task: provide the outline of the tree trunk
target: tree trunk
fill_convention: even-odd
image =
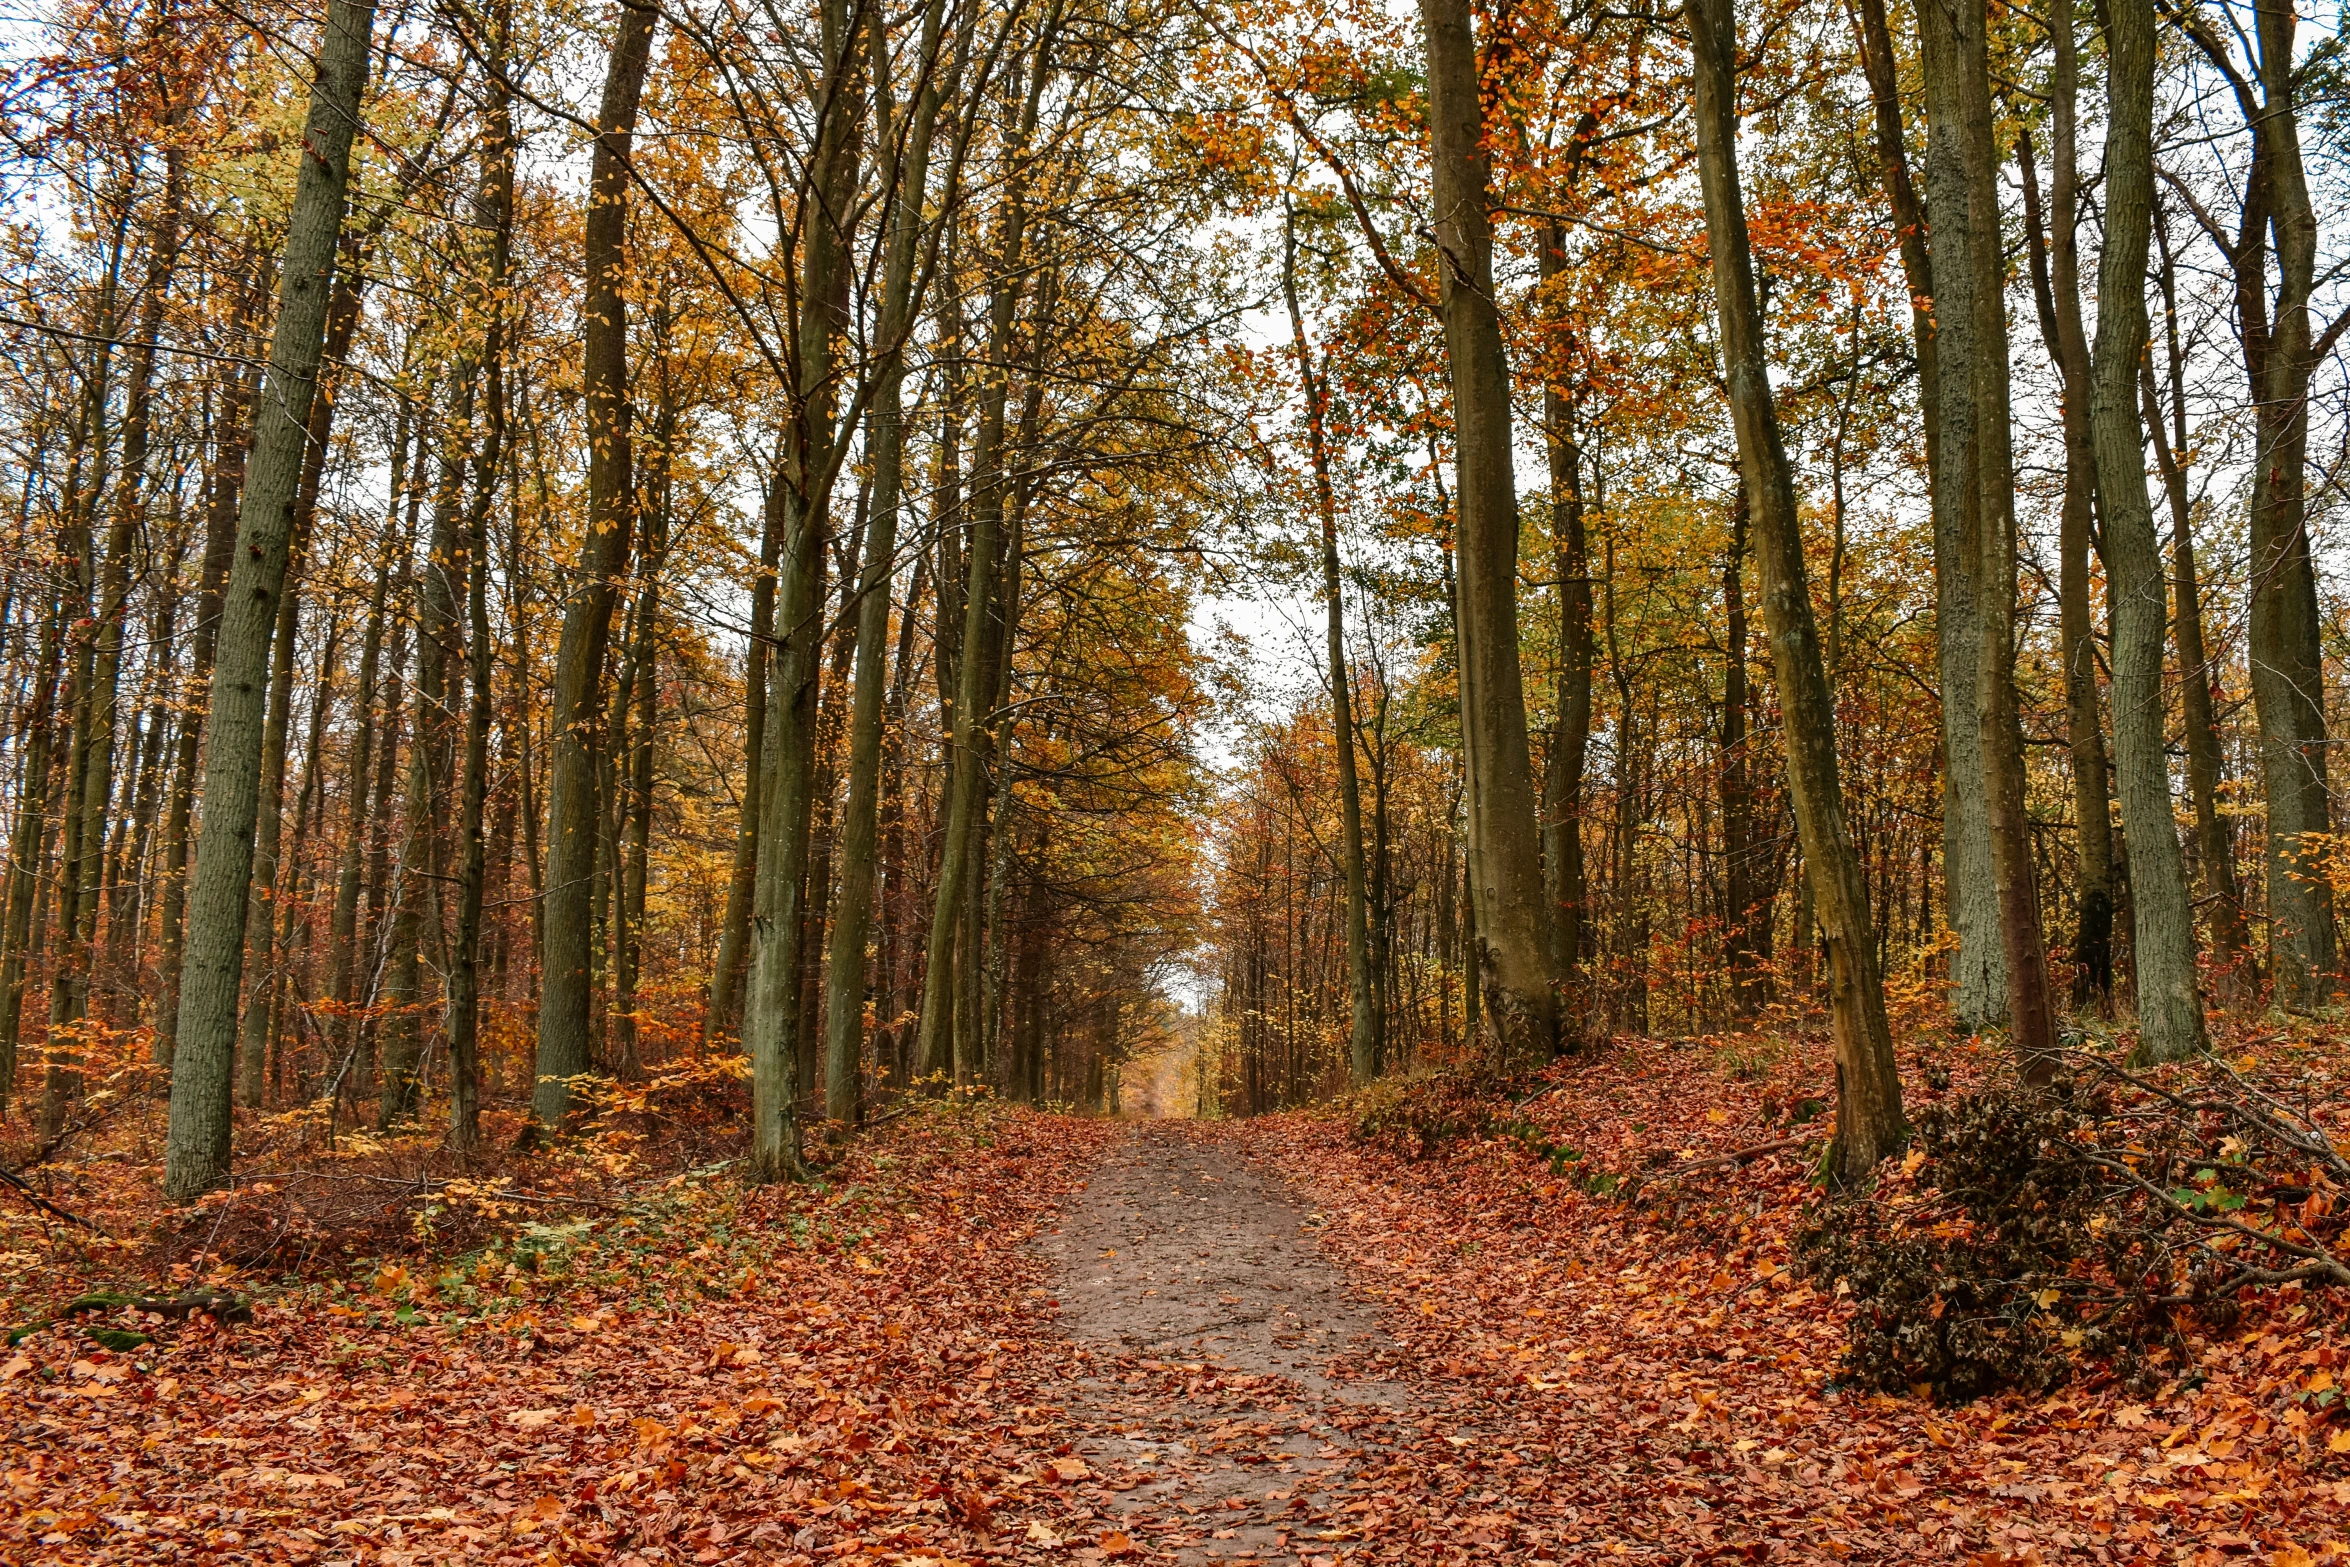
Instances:
[[[881,355],[867,433],[872,489],[862,571],[857,581],[855,656],[849,730],[849,781],[841,828],[840,874],[828,952],[826,1116],[845,1125],[858,1115],[879,824],[886,644],[903,492],[903,344],[914,325],[916,261],[933,134],[943,95],[936,68],[944,6],[934,0],[924,12],[917,97],[894,178],[895,204],[886,260],[880,328]],[[886,156],[898,141],[887,32],[877,11],[873,27],[877,144]]]
[[[2168,595],[2147,492],[2137,383],[2149,342],[2144,282],[2153,197],[2152,118],[2155,30],[2153,0],[2107,0],[2108,120],[2106,139],[2105,242],[2100,261],[2093,418],[2114,619],[2113,667],[2116,758],[2130,855],[2141,1056],[2157,1061],[2182,1060],[2205,1046],[2204,1024],[2197,986],[2193,917],[2176,829],[2165,741],[2163,681]]]
[[[758,860],[763,738],[766,719],[769,656],[774,632],[775,590],[781,540],[781,487],[771,484],[763,510],[760,568],[753,586],[744,686],[744,783],[738,809],[738,826],[719,941],[701,1035],[702,1049],[736,1027],[747,961],[748,937]]]
[[[2018,135],[2018,150],[2031,276],[2044,340],[2060,375],[2066,474],[2060,525],[2059,626],[2075,801],[2078,922],[2073,956],[2072,1005],[2111,1012],[2113,972],[2114,852],[2105,742],[2098,701],[2096,641],[2089,600],[2089,561],[2099,473],[2091,417],[2091,358],[2082,322],[2078,273],[2076,139],[2077,60],[2067,11],[2055,23],[2054,137],[2050,219],[2045,244],[2029,135]]]
[[[782,573],[778,588],[778,640],[763,744],[759,856],[743,1034],[753,1071],[751,1170],[757,1180],[789,1179],[801,1170],[798,1100],[805,1087],[800,1071],[818,688],[821,679],[830,494],[838,469],[836,355],[847,309],[847,235],[842,226],[857,179],[860,48],[850,29],[845,0],[823,0],[818,150],[796,216],[802,248],[801,309],[794,328],[797,415],[787,431],[777,477],[784,490]]]
[[[1574,395],[1554,380],[1544,387],[1554,563],[1559,576],[1560,660],[1557,721],[1546,762],[1541,807],[1545,885],[1550,911],[1555,974],[1575,998],[1575,1017],[1562,1019],[1562,1030],[1587,1031],[1592,1021],[1583,995],[1588,893],[1582,837],[1582,817],[1592,709],[1593,629],[1589,556],[1584,513],[1582,455]],[[1553,225],[1542,231],[1541,269],[1546,280],[1565,271],[1562,232]],[[1385,898],[1375,899],[1385,914]]]
[[[1558,1048],[1557,1005],[1518,649],[1516,595],[1518,522],[1511,434],[1510,384],[1493,284],[1490,170],[1484,139],[1479,65],[1468,0],[1420,0],[1426,48],[1436,241],[1442,254],[1440,300],[1455,415],[1460,675],[1463,740],[1468,753],[1479,975],[1497,1055],[1506,1062],[1546,1057]]]
[[[224,590],[230,567],[251,431],[249,413],[259,391],[260,367],[251,367],[223,378],[223,406],[213,426],[215,461],[207,479],[206,528],[182,719],[164,837],[159,893],[160,995],[154,1044],[154,1062],[169,1069],[174,1057],[184,946],[185,889],[196,774],[208,706]],[[239,329],[248,326],[259,290],[257,280],[240,294],[234,321]]]
[[[616,585],[627,569],[634,520],[629,425],[625,252],[630,150],[658,12],[642,0],[624,0],[599,108],[583,247],[585,265],[583,387],[588,443],[588,521],[562,623],[555,670],[544,876],[544,930],[533,1105],[534,1121],[544,1130],[558,1127],[572,1107],[572,1081],[590,1070],[592,902],[598,828],[596,736],[602,709],[603,668]]]
[[[2016,537],[2001,225],[1987,58],[1986,11],[1964,3],[1949,11],[1927,7],[1928,77],[1947,81],[1938,99],[1956,110],[1956,140],[1967,235],[1965,250],[1969,351],[1943,360],[1965,372],[1971,412],[1973,534],[1978,592],[1976,694],[1980,744],[1980,782],[1990,829],[1992,883],[2006,973],[2009,1030],[2028,1081],[2043,1080],[2053,1069],[2054,1025],[2026,802],[2015,666]],[[1945,295],[1958,269],[1935,267]],[[1938,320],[1947,321],[1956,306],[1938,299]],[[1951,405],[1946,367],[1945,417]]]
[[[499,0],[492,13],[488,65],[490,97],[483,154],[482,212],[490,227],[482,359],[484,418],[481,448],[474,458],[474,488],[464,536],[468,629],[468,698],[459,822],[458,916],[448,991],[451,1074],[450,1145],[463,1153],[479,1144],[481,955],[486,856],[484,834],[494,662],[487,594],[489,520],[505,457],[507,320],[514,199],[515,146],[508,67],[511,14],[510,0]]]
[[[378,731],[379,674],[395,552],[405,556],[411,542],[401,536],[400,522],[410,451],[410,408],[403,398],[397,411],[390,480],[391,501],[362,637],[353,708],[353,731],[344,790],[347,808],[330,929],[327,998],[335,1018],[334,1038],[345,1055],[357,1037],[359,1023],[354,1011],[359,934],[358,918],[366,849],[373,818],[366,808],[373,779]]]
[[[2154,232],[2160,247],[2172,420],[2167,436],[2151,364],[2144,371],[2142,386],[2147,422],[2170,513],[2173,537],[2176,631],[2189,785],[2201,871],[2209,894],[2211,930],[2223,996],[2239,1003],[2251,993],[2258,979],[2229,830],[2219,813],[2217,795],[2222,773],[2221,741],[2214,709],[2218,670],[2207,649],[2185,464],[2189,453],[2186,417],[2185,363],[2177,326],[2175,266],[2158,211]]]
[[[973,453],[970,538],[964,554],[953,703],[949,722],[950,773],[938,880],[928,940],[917,1050],[917,1074],[928,1077],[951,1073],[958,1086],[968,1081],[972,1063],[955,1020],[956,939],[970,897],[984,803],[977,747],[993,680],[981,655],[994,598],[997,558],[1001,554],[1006,484],[1003,457],[1007,387],[1003,374],[989,374],[982,382],[979,427]],[[1013,359],[1019,300],[1025,276],[1026,197],[1022,177],[1016,173],[1005,200],[990,309],[988,363],[1007,366]],[[1032,133],[1049,63],[1040,44],[1015,137],[1023,148]],[[947,572],[940,572],[942,618],[948,613]]]
[[[2310,299],[2315,273],[2317,227],[2303,167],[2295,104],[2294,9],[2288,0],[2255,0],[2261,115],[2254,128],[2256,167],[2248,183],[2246,241],[2235,256],[2239,314],[2255,416],[2250,577],[2249,651],[2268,812],[2268,885],[2272,966],[2278,1003],[2297,1010],[2318,1007],[2337,991],[2338,937],[2332,887],[2323,864],[2331,822],[2320,613],[2307,517],[2306,481],[2309,395],[2313,372],[2324,355],[2312,342]],[[2273,233],[2276,283],[2271,306],[2263,229]]]
[[[34,683],[21,731],[20,749],[24,759],[7,875],[6,924],[0,935],[0,1039],[0,1111],[4,1111],[15,1082],[26,974],[36,926],[35,913],[47,881],[39,874],[46,852],[50,777],[57,724],[56,706],[68,605],[60,593],[43,619]]]
[[[1320,522],[1319,553],[1326,617],[1324,678],[1328,686],[1341,809],[1340,846],[1345,886],[1350,1014],[1350,1076],[1358,1088],[1382,1074],[1385,1053],[1384,1022],[1374,989],[1360,787],[1357,764],[1352,692],[1346,655],[1336,505],[1326,424],[1328,393],[1306,333],[1297,287],[1294,215],[1285,226],[1283,287],[1305,409],[1317,513]]]
[[[228,1177],[232,1123],[230,1093],[259,787],[264,685],[317,376],[348,185],[350,148],[366,78],[374,9],[368,0],[330,0],[285,246],[280,305],[259,409],[251,469],[238,516],[242,548],[235,551],[221,616],[204,793],[205,811],[192,889],[166,1152],[165,1191],[184,1203],[221,1185]]]
[[[1979,686],[1983,606],[1978,434],[1981,421],[1972,373],[1977,341],[1973,255],[1977,232],[1970,212],[1954,41],[1947,13],[1929,10],[1918,18],[1929,122],[1926,258],[1930,264],[1931,359],[1921,358],[1921,372],[1933,385],[1930,461],[1935,533],[1936,623],[1944,757],[1944,887],[1949,924],[1960,940],[1951,978],[1954,1023],[1974,1032],[1998,1026],[2008,1019],[2008,969],[1994,889],[1994,856],[1985,790]]]
[[[1736,28],[1730,0],[1692,0],[1689,10],[1695,57],[1695,122],[1723,363],[1752,520],[1765,622],[1780,696],[1790,789],[1829,960],[1832,1026],[1837,1046],[1838,1113],[1830,1167],[1842,1181],[1865,1182],[1879,1160],[1898,1149],[1906,1135],[1899,1078],[1892,1052],[1863,871],[1845,821],[1834,741],[1834,711],[1810,600],[1793,479],[1773,403],[1736,160]]]

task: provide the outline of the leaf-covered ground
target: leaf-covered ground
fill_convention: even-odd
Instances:
[[[2350,1556],[2350,1427],[2339,1415],[2349,1338],[2342,1296],[2285,1292],[2255,1303],[2226,1333],[2196,1331],[2150,1397],[2093,1374],[2051,1398],[1996,1397],[1954,1410],[1835,1388],[1848,1303],[1793,1276],[1790,1235],[1813,1193],[1806,1140],[1747,1161],[1722,1157],[1789,1142],[1811,1110],[1796,1062],[1645,1043],[1564,1070],[1493,1132],[1457,1137],[1423,1158],[1408,1137],[1356,1145],[1336,1118],[1304,1115],[1225,1131],[1312,1194],[1328,1218],[1322,1240],[1364,1293],[1383,1303],[1404,1364],[1426,1374],[1426,1404],[1480,1412],[1473,1443],[1441,1428],[1418,1446],[1420,1485],[1457,1526],[1572,1558],[1629,1552],[1654,1559],[2300,1562]],[[1983,1063],[1961,1050],[1950,1063],[1962,1087]],[[1639,1202],[1622,1199],[1630,1176],[1646,1173]]]
[[[1790,1273],[1790,1237],[1813,1192],[1819,1089],[1796,1052],[1645,1043],[1563,1067],[1510,1098],[1372,1099],[1350,1111],[1150,1129],[998,1108],[928,1107],[869,1134],[814,1187],[756,1190],[709,1169],[543,1202],[443,1195],[406,1211],[439,1227],[361,1260],[319,1242],[273,1284],[221,1262],[223,1233],[303,1220],[214,1213],[210,1251],[160,1223],[145,1165],[96,1157],[48,1188],[123,1236],[149,1203],[142,1246],[104,1246],[18,1204],[0,1232],[0,1311],[33,1329],[0,1355],[0,1561],[221,1563],[1195,1561],[1458,1563],[1629,1560],[2300,1563],[2350,1555],[2350,1438],[2337,1387],[2350,1341],[2340,1295],[2286,1290],[2257,1300],[2225,1331],[2203,1326],[2137,1390],[2094,1372],[2051,1398],[1997,1397],[1952,1410],[1837,1387],[1847,1301]],[[1248,1356],[1089,1340],[1066,1246],[1109,1257],[1102,1205],[1116,1191],[1122,1223],[1182,1228],[1204,1303],[1319,1299],[1270,1343],[1331,1348],[1306,1317],[1343,1322],[1351,1341],[1304,1383]],[[195,1282],[251,1293],[252,1321],[172,1320],[134,1306],[36,1325],[91,1285]],[[1254,1170],[1255,1227],[1186,1227],[1217,1212],[1219,1180]],[[1914,1086],[1921,1104],[1982,1064],[1958,1050]]]

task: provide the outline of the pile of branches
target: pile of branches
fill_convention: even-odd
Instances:
[[[1797,1238],[1799,1265],[1854,1300],[1843,1377],[1862,1388],[1961,1403],[2006,1386],[2044,1393],[2094,1368],[2151,1389],[2162,1365],[2185,1347],[2180,1323],[2190,1314],[2224,1325],[2261,1291],[2350,1288],[2350,1165],[2325,1129],[2343,1103],[2325,1084],[2263,1085],[2216,1058],[2152,1073],[2136,1073],[2087,1051],[2070,1051],[2054,1083],[1980,1090],[1923,1113],[1908,1160],[1872,1194],[1816,1209]]]

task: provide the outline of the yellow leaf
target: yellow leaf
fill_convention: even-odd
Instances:
[[[1727,1124],[1729,1117],[1726,1111],[1716,1108],[1707,1111],[1706,1119],[1712,1124],[1718,1125]]]
[[[2350,1428],[2334,1432],[2328,1439],[2328,1451],[2337,1454],[2350,1453]]]

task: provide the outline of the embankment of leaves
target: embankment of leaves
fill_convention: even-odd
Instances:
[[[1561,1175],[1520,1137],[1465,1131],[1422,1144],[1363,1127],[1361,1102],[1342,1116],[1293,1114],[1245,1124],[1227,1133],[1312,1196],[1318,1242],[1383,1311],[1393,1346],[1365,1353],[1445,1415],[1411,1457],[1439,1497],[1421,1511],[1431,1539],[1454,1539],[1486,1513],[1545,1531],[1559,1560],[1584,1560],[1625,1543],[1657,1560],[2144,1562],[2312,1561],[2350,1555],[2350,1414],[2340,1404],[2350,1353],[2344,1292],[2278,1286],[2241,1290],[2232,1325],[2198,1309],[2173,1316],[2180,1344],[2145,1353],[2158,1385],[2141,1392],[2100,1365],[2046,1396],[2010,1387],[1959,1406],[1859,1387],[1845,1364],[1856,1299],[1795,1265],[1797,1234],[1822,1201],[1813,1177],[1829,1118],[1800,1119],[1802,1102],[1830,1095],[1832,1056],[1824,1040],[1751,1037],[1688,1042],[1624,1039],[1483,1103],[1446,1084],[1456,1125],[1529,1121],[1588,1168],[1645,1176],[1603,1196]],[[2003,1081],[2010,1061],[1995,1044],[1910,1038],[1900,1052],[1912,1118]],[[2342,1039],[2304,1025],[2292,1037],[2230,1043],[2238,1070],[2291,1104],[2304,1078],[2345,1075]],[[1932,1184],[1921,1166],[1887,1169],[1880,1202]],[[1391,1560],[1440,1559],[1407,1544]]]
[[[1046,1266],[1028,1243],[1055,1203],[1084,1179],[1105,1128],[990,1106],[928,1107],[856,1142],[817,1185],[748,1188],[723,1170],[636,1184],[625,1212],[539,1214],[515,1204],[491,1239],[361,1259],[262,1294],[248,1323],[170,1319],[130,1301],[104,1321],[152,1340],[109,1352],[63,1321],[0,1353],[0,1442],[12,1455],[0,1505],[0,1561],[469,1560],[751,1559],[804,1562],[858,1552],[967,1557],[983,1546],[1022,1551],[1031,1525],[1067,1536],[1098,1509],[1051,1397],[1068,1350],[1055,1331]]]
[[[2312,1072],[2247,1074],[2217,1059],[2149,1074],[2132,1073],[2090,1052],[2069,1053],[2065,1072],[2044,1088],[2003,1083],[1923,1111],[1909,1158],[1863,1198],[1819,1205],[1796,1238],[1798,1266],[1853,1300],[1843,1374],[1858,1386],[1959,1404],[2004,1387],[2045,1394],[2087,1373],[2148,1393],[2187,1360],[2186,1322],[2220,1331],[2291,1296],[2350,1288],[2350,1167],[2327,1129],[2350,1123],[2339,1086]]]

